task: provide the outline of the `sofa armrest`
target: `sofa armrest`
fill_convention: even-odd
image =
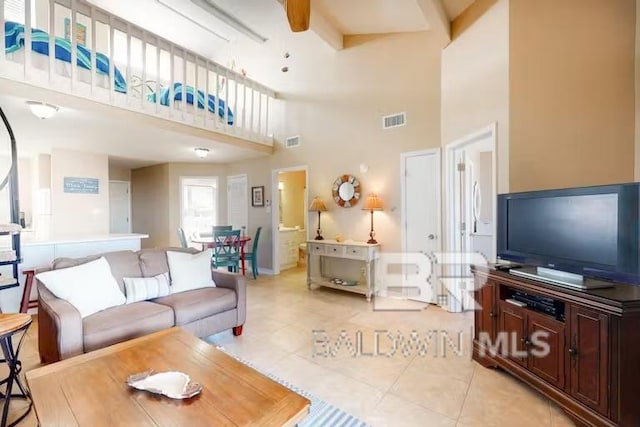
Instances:
[[[39,297],[38,302],[38,336],[40,357],[43,363],[49,363],[72,357],[83,353],[83,325],[81,316],[78,310],[66,301],[55,297],[40,281],[36,279]]]
[[[243,325],[246,320],[246,281],[244,276],[238,274],[234,274],[222,271],[212,270],[212,277],[217,287],[232,289],[236,292],[237,300],[237,305],[238,315],[237,326]]]

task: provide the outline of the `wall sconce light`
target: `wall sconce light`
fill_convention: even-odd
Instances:
[[[202,159],[206,158],[210,150],[206,148],[205,148],[197,147],[199,148],[194,148],[194,151],[197,157],[201,159]]]
[[[314,212],[318,212],[318,223],[317,234],[314,240],[324,240],[322,234],[321,225],[320,227],[321,212],[328,211],[323,201],[319,197],[315,197],[312,201],[308,211]]]
[[[382,201],[374,194],[370,194],[365,201],[364,205],[362,210],[366,210],[370,211],[371,215],[371,219],[370,238],[367,242],[369,244],[377,244],[378,242],[374,239],[375,234],[374,230],[373,215],[374,211],[383,211],[383,206]]]
[[[41,102],[33,101],[26,101],[26,103],[29,107],[32,113],[41,120],[53,117],[60,108],[54,105]]]

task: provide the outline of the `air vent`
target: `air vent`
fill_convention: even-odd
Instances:
[[[399,113],[391,115],[385,116],[383,118],[383,129],[387,129],[404,126],[406,125],[406,113],[402,112],[404,113]]]
[[[294,136],[286,139],[285,144],[286,148],[291,148],[300,146],[300,136]]]

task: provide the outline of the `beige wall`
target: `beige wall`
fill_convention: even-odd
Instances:
[[[592,185],[632,181],[634,176],[634,86],[635,0],[512,0],[510,6],[510,169],[510,190],[514,191]]]
[[[497,124],[497,142],[498,192],[509,192],[509,0],[500,0],[494,3],[478,18],[473,10],[477,7],[485,7],[487,2],[480,2],[472,6],[464,13],[474,16],[474,23],[462,32],[442,52],[442,145],[447,145],[494,122]]]
[[[169,197],[168,201],[169,219],[168,229],[165,231],[168,235],[170,244],[174,246],[179,246],[177,234],[177,230],[181,225],[181,213],[180,209],[181,205],[180,177],[218,177],[218,224],[225,224],[227,219],[226,186],[226,166],[219,164],[197,163],[169,163]]]
[[[51,156],[51,195],[52,235],[57,236],[92,234],[109,234],[109,216],[108,159],[107,155],[94,154],[58,149],[53,149]],[[99,182],[99,194],[86,194],[64,193],[64,177],[98,178]]]
[[[282,210],[282,219],[281,223],[286,227],[296,227],[305,228],[305,214],[307,209],[307,205],[305,197],[306,181],[306,171],[295,171],[280,173],[278,179],[284,185],[284,189],[280,193],[280,203]]]
[[[163,164],[132,170],[131,175],[132,219],[132,231],[136,233],[144,233],[149,235],[149,239],[143,239],[142,244],[144,248],[165,247],[170,244],[169,227],[170,222],[169,205],[170,184],[168,164]]]
[[[275,154],[268,159],[250,160],[229,165],[229,174],[247,173],[250,186],[264,185],[269,199],[272,193],[271,171],[280,168],[308,165],[309,177],[308,199],[320,196],[330,210],[322,215],[322,226],[325,236],[330,238],[339,233],[346,237],[363,242],[368,238],[369,218],[360,205],[347,209],[338,207],[331,199],[332,182],[341,174],[353,174],[361,180],[363,197],[372,192],[378,193],[385,203],[385,211],[376,213],[375,224],[378,239],[386,250],[393,251],[400,249],[400,153],[440,146],[440,46],[427,32],[378,36],[345,36],[345,49],[338,52],[318,52],[316,57],[297,64],[289,73],[304,88],[298,87],[299,92],[278,93],[286,102],[286,119],[275,131],[275,139],[280,142],[287,136],[300,135],[302,146],[287,150],[278,141]],[[270,269],[272,264],[271,247],[272,232],[270,208],[250,208],[249,222],[252,234],[258,225],[263,227],[263,236],[259,248],[259,266]],[[407,126],[389,130],[381,129],[381,116],[397,112],[407,112]],[[316,230],[316,218],[313,214],[307,229]],[[360,173],[359,166],[362,162],[370,166],[367,173]]]
[[[109,180],[122,181],[131,181],[131,170],[127,168],[120,167],[109,164]]]

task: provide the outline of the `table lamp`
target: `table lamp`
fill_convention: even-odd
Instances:
[[[362,210],[366,210],[370,211],[371,215],[371,220],[370,239],[366,242],[369,244],[378,244],[374,237],[375,235],[373,221],[373,215],[374,211],[379,211],[383,210],[382,202],[378,197],[378,196],[374,194],[370,194],[365,201],[364,206],[363,204]]]
[[[321,234],[321,228],[320,224],[321,216],[321,212],[328,211],[323,201],[319,197],[315,197],[312,201],[309,207],[309,211],[314,212],[318,212],[318,223],[317,234],[314,240],[325,240]]]

